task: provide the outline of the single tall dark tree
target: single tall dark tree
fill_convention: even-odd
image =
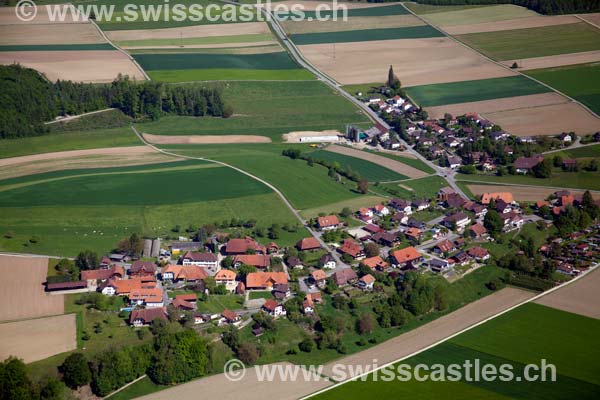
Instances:
[[[74,389],[87,384],[91,382],[91,374],[86,357],[80,353],[73,353],[67,357],[61,367],[63,374],[63,379],[66,385]]]

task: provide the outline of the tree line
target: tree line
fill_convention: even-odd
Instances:
[[[557,14],[588,13],[600,11],[600,0],[414,0],[418,3],[424,4],[445,6],[456,5],[484,5],[507,4],[513,4],[518,6],[522,6],[542,14],[552,15]]]
[[[48,127],[43,123],[62,115],[80,114],[107,108],[117,108],[127,115],[138,120],[148,119],[155,120],[166,114],[201,117],[203,116],[228,117],[234,113],[232,107],[225,104],[220,88],[209,88],[197,85],[171,85],[152,81],[140,82],[121,76],[109,84],[91,84],[66,81],[49,82],[35,70],[14,65],[0,66],[0,85],[3,89],[0,93],[0,139],[42,135],[48,132]]]

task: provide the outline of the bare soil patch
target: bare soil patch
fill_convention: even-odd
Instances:
[[[525,108],[536,107],[547,105],[567,103],[569,100],[563,96],[553,93],[547,93],[489,100],[474,102],[470,102],[431,107],[426,109],[431,118],[442,118],[446,112],[455,116],[462,115],[470,112],[485,113],[519,109]]]
[[[254,34],[263,34],[271,32],[265,22],[250,22],[246,23],[216,24],[191,26],[184,27],[160,29],[134,30],[123,30],[109,31],[105,32],[111,41],[147,40],[152,39],[168,39],[191,38],[239,35]]]
[[[434,344],[458,332],[522,302],[536,295],[531,292],[509,287],[467,305],[451,313],[437,319],[427,324],[371,348],[325,365],[324,374],[332,376],[332,369],[335,364],[342,363],[346,365],[372,365],[376,359],[379,366],[400,359]]]
[[[31,318],[61,314],[64,312],[64,297],[60,295],[51,295],[45,292],[43,284],[46,280],[48,265],[48,257],[32,257],[22,256],[0,255],[0,271],[3,277],[0,281],[0,321],[6,321]],[[0,337],[4,338],[1,332]]]
[[[325,150],[336,153],[354,157],[374,163],[411,178],[419,178],[427,176],[429,175],[425,172],[398,161],[367,152],[337,145],[329,145]]]
[[[514,76],[513,72],[490,62],[475,52],[460,45],[448,38],[428,38],[426,39],[407,39],[361,42],[341,43],[335,44],[335,54],[333,44],[321,44],[298,46],[303,54],[319,69],[343,84],[354,84],[372,82],[375,77],[386,77],[390,65],[394,66],[394,71],[405,87],[428,84],[464,81],[509,76]]]
[[[173,135],[175,136],[167,135],[163,135],[143,134],[144,138],[149,142],[155,144],[225,144],[248,143],[270,143],[271,141],[270,137],[251,135]]]
[[[86,44],[105,43],[105,41],[95,27],[90,23],[72,24],[64,23],[62,24],[52,24],[42,25],[38,24],[28,25],[17,25],[13,26],[7,25],[0,25],[0,45],[33,45],[66,44]]]
[[[600,319],[600,290],[597,289],[600,287],[600,270],[594,270],[586,276],[571,284],[542,297],[535,302],[543,305],[586,316],[598,319]]]
[[[58,79],[96,83],[111,82],[120,74],[139,80],[145,80],[144,76],[127,55],[117,50],[106,50],[92,51],[32,51],[10,52],[0,52],[0,64],[10,65],[17,62],[26,67],[32,68],[44,73],[49,80],[54,81]]]
[[[589,51],[587,52],[572,53],[550,56],[530,58],[519,60],[517,62],[519,66],[518,70],[528,70],[546,68],[596,62],[600,61],[600,51]],[[513,65],[513,61],[504,61],[503,64],[509,66]]]
[[[500,126],[507,131],[517,136],[552,135],[573,131],[579,134],[590,134],[600,130],[600,119],[594,116],[582,107],[576,103],[565,103],[538,107],[488,113],[482,115]]]
[[[499,192],[511,192],[513,195],[516,201],[521,201],[532,202],[545,199],[558,189],[551,187],[542,187],[511,185],[499,185],[477,184],[467,184],[469,190],[476,196],[484,194],[482,193]],[[570,193],[583,194],[584,190],[577,190],[569,189]]]
[[[300,138],[303,137],[327,136],[335,135],[339,136],[343,134],[336,130],[325,130],[321,131],[296,131],[285,134],[283,136],[284,141],[291,143],[299,143]]]
[[[370,29],[377,28],[392,28],[416,26],[424,25],[426,23],[412,15],[393,15],[391,16],[380,16],[375,19],[372,17],[351,17],[346,21],[341,20],[333,21],[320,21],[316,20],[310,21],[286,21],[280,22],[287,34],[295,34],[315,32],[327,32]]]
[[[464,25],[449,26],[442,28],[448,33],[452,35],[458,35],[471,33],[500,31],[517,29],[521,29],[556,25],[576,23],[581,22],[577,17],[568,15],[562,15],[560,16],[538,16],[514,19],[502,21],[488,22],[474,24]]]
[[[69,314],[50,317],[13,322],[4,323],[0,324],[0,337],[2,337],[2,341],[0,341],[0,359],[2,360],[12,355],[23,359],[25,363],[28,363],[44,359],[54,355],[76,349],[77,345],[76,338],[76,314]],[[62,296],[52,296],[59,297],[62,301]]]

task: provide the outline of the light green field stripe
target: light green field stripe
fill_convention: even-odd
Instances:
[[[239,43],[258,42],[274,40],[273,36],[269,33],[257,34],[237,35],[225,36],[203,37],[189,38],[149,39],[135,40],[117,41],[116,43],[123,47],[152,46],[163,46],[196,45],[221,44],[228,43]]]
[[[311,73],[303,69],[269,70],[237,69],[192,69],[188,70],[167,70],[147,71],[153,80],[168,82],[212,81],[228,80],[237,81],[251,80],[262,81],[283,81],[287,80],[292,81],[311,80],[315,79]]]

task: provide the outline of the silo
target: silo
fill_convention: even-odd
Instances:
[[[161,240],[157,238],[152,241],[151,257],[158,257],[160,252]]]
[[[144,242],[143,252],[142,255],[144,258],[148,258],[151,257],[152,242],[153,241],[149,239],[145,239]]]

